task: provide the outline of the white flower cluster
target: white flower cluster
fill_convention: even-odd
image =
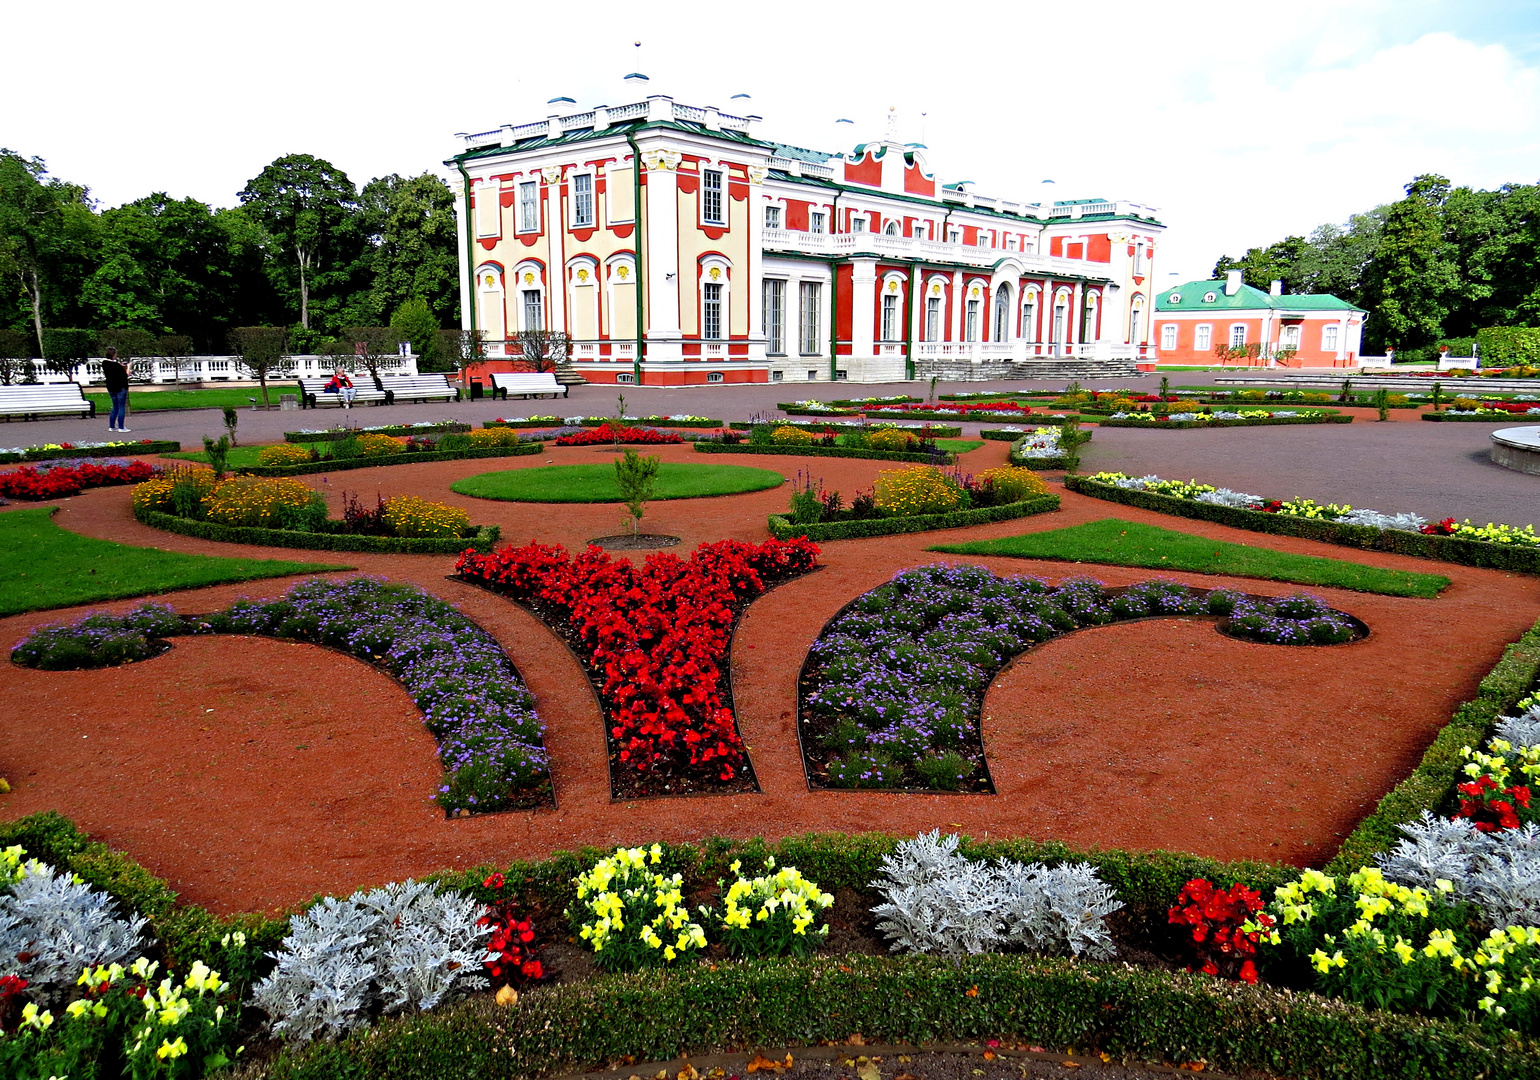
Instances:
[[[1107,916],[1124,906],[1088,863],[1050,867],[998,859],[994,864],[973,862],[955,853],[960,839],[955,833],[942,838],[939,829],[899,844],[894,854],[884,858],[882,869],[888,880],[871,883],[888,901],[871,909],[880,920],[878,927],[892,942],[892,951],[953,954],[978,953],[1012,946],[1035,952],[1105,959],[1115,955],[1115,947],[1104,923]]]
[[[1061,429],[1054,427],[1042,427],[1016,441],[1012,449],[1012,456],[1018,458],[1041,459],[1061,457],[1063,453],[1060,441]]]
[[[1418,531],[1427,523],[1426,519],[1414,513],[1406,512],[1390,515],[1366,508],[1352,509],[1335,519],[1345,524],[1360,525],[1386,529],[1395,529],[1414,532]]]
[[[1264,503],[1261,497],[1221,487],[1209,492],[1203,492],[1196,495],[1194,501],[1215,505],[1235,508],[1248,509],[1259,507]]]

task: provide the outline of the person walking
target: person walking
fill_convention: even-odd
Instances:
[[[118,359],[118,349],[110,347],[106,351],[103,367],[105,383],[111,402],[109,417],[109,431],[126,433],[130,430],[125,427],[128,392],[128,364]]]
[[[332,378],[324,387],[325,392],[338,394],[346,415],[345,426],[351,426],[350,409],[356,394],[356,389],[350,378],[341,367],[337,367]]]

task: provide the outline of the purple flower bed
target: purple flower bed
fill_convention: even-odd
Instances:
[[[450,605],[414,587],[362,576],[340,581],[313,579],[296,585],[279,600],[238,600],[227,611],[185,619],[165,605],[146,604],[122,617],[96,612],[70,625],[41,627],[15,648],[11,659],[21,665],[56,670],[109,666],[149,658],[165,647],[159,639],[182,634],[213,633],[254,634],[299,640],[337,648],[387,672],[401,682],[423,713],[424,722],[438,741],[444,777],[435,800],[449,813],[517,809],[551,801],[548,758],[534,701],[507,655],[489,634]]]
[[[992,792],[979,724],[983,696],[994,675],[1019,653],[1058,634],[1127,619],[1172,615],[1219,618],[1221,632],[1253,642],[1286,645],[1338,644],[1362,637],[1362,624],[1307,594],[1269,600],[1226,589],[1194,590],[1174,581],[1156,579],[1114,591],[1092,578],[1067,578],[1055,589],[1036,577],[999,577],[979,566],[941,563],[899,572],[892,581],[859,597],[828,624],[810,650],[800,681],[799,721],[806,769],[814,787]]]

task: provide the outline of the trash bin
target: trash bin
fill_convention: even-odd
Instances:
[[[478,379],[474,379],[470,381],[470,396],[471,400],[483,399],[484,395],[484,389],[482,381]]]

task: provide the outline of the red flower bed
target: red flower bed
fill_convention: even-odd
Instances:
[[[679,444],[685,441],[677,435],[652,429],[629,427],[616,428],[613,424],[607,424],[602,427],[556,438],[555,446],[578,446],[614,444],[617,440],[621,443],[641,445]]]
[[[677,782],[730,781],[741,774],[747,761],[733,715],[724,700],[727,652],[737,610],[776,580],[805,572],[814,567],[819,548],[803,538],[752,545],[731,539],[701,546],[686,561],[666,552],[650,554],[641,569],[592,545],[574,558],[559,546],[506,547],[484,555],[467,550],[456,567],[464,578],[487,585],[537,610],[547,621],[566,630],[595,675],[617,761],[652,791],[679,791]]]
[[[87,488],[135,483],[150,479],[156,472],[155,467],[146,462],[136,460],[120,463],[83,461],[75,464],[46,467],[27,466],[0,473],[0,497],[28,500],[44,500],[72,496]]]
[[[1265,937],[1272,939],[1276,920],[1262,910],[1266,904],[1259,892],[1236,882],[1230,890],[1219,889],[1206,879],[1196,878],[1185,884],[1178,897],[1177,904],[1167,911],[1170,924],[1191,928],[1190,942],[1198,963],[1198,971],[1256,984],[1257,976],[1254,960],[1258,945]]]

